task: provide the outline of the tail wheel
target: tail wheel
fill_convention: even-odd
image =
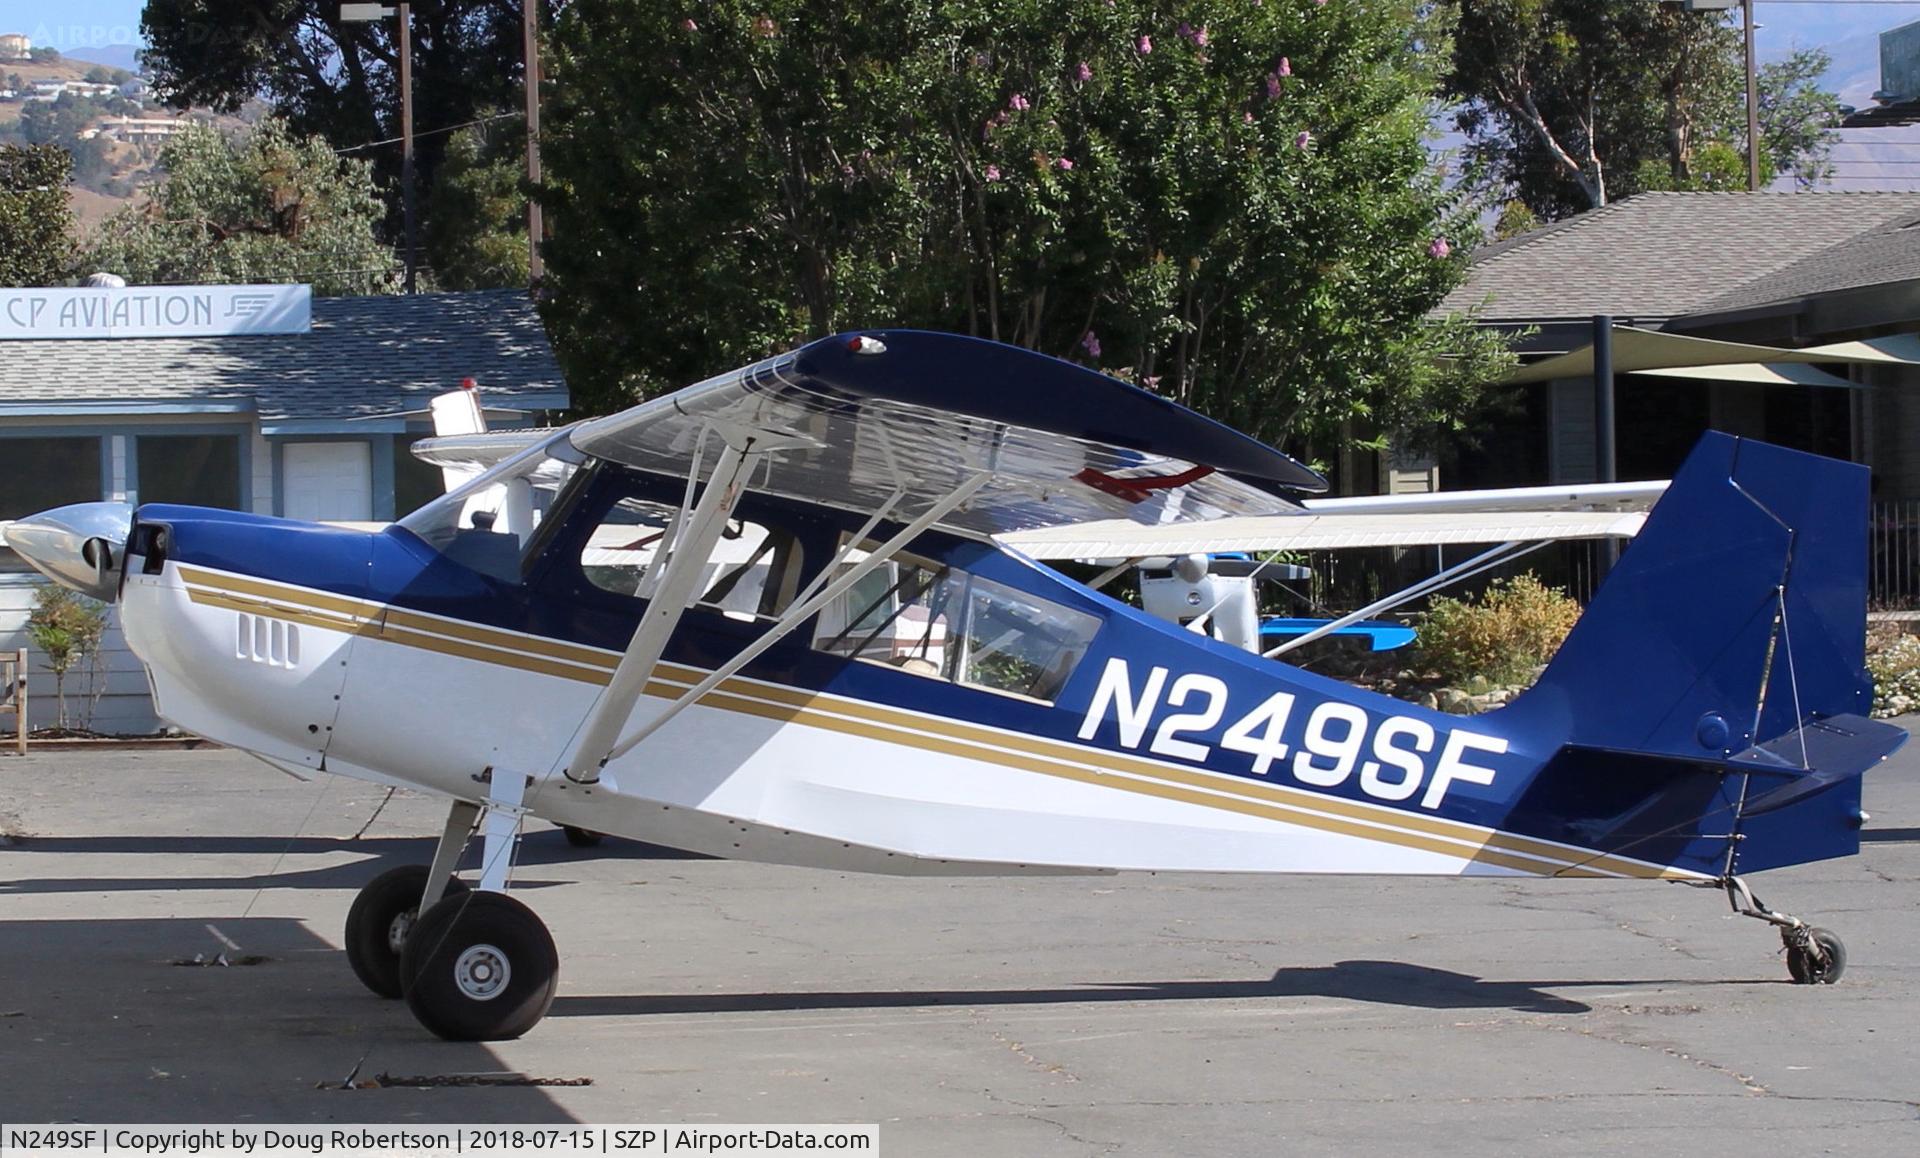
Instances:
[[[445,898],[422,916],[407,940],[400,962],[407,1004],[421,1024],[444,1039],[462,1041],[506,1040],[521,1036],[544,1018],[557,992],[558,954],[550,934],[538,917],[522,903],[504,894],[483,892]]]
[[[402,996],[400,961],[403,948],[416,923],[420,901],[426,885],[428,868],[421,865],[406,865],[389,870],[364,886],[353,902],[347,918],[344,938],[348,962],[356,976],[374,995],[394,1000]],[[456,878],[449,881],[446,896],[464,894],[468,887]]]
[[[602,833],[573,826],[562,826],[563,832],[568,843],[572,846],[578,848],[587,848],[599,846],[604,838]]]
[[[1846,963],[1846,950],[1839,938],[1830,930],[1815,927],[1805,930],[1806,941],[1799,945],[1789,944],[1787,950],[1788,971],[1796,984],[1833,984],[1842,976]],[[1820,951],[1818,960],[1812,946],[1817,946]]]

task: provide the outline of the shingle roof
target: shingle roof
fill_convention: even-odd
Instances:
[[[42,340],[0,342],[0,407],[16,413],[42,406],[231,402],[251,400],[262,420],[363,418],[424,409],[430,396],[458,387],[463,377],[478,379],[488,403],[507,407],[562,408],[567,404],[566,388],[539,317],[523,290],[313,299],[309,334],[171,339]]]
[[[1821,293],[1920,279],[1920,221],[1903,216],[1805,258],[1756,281],[1734,289],[1705,304],[1699,312],[1731,311]]]
[[[1920,275],[1920,250],[1901,228],[1920,219],[1920,192],[1643,193],[1477,251],[1470,278],[1444,300],[1438,312],[1460,312],[1486,302],[1478,317],[1487,322],[1610,315],[1645,318],[1668,317],[1781,299],[1826,289]],[[1890,239],[1905,257],[1883,261]]]

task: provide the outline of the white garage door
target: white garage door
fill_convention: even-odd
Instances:
[[[284,492],[283,511],[287,517],[311,521],[364,521],[372,519],[372,489],[369,443],[362,441],[288,443],[283,446],[282,477]]]

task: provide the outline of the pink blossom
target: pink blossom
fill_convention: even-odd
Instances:
[[[1253,123],[1255,118],[1251,111],[1243,111],[1243,122],[1249,124]]]
[[[1057,159],[1054,163],[1057,168],[1064,171],[1071,171],[1074,167],[1073,162],[1068,158],[1063,156]]]
[[[1316,6],[1319,7],[1324,7],[1328,0],[1315,0]],[[1260,0],[1256,0],[1257,4]]]
[[[1136,46],[1137,53],[1141,55],[1147,55],[1152,53],[1153,47],[1150,36],[1144,34],[1138,38]]]
[[[682,19],[680,26],[684,31],[691,32],[698,32],[698,24],[691,18]]]
[[[1265,87],[1267,95],[1270,99],[1277,99],[1281,93],[1281,86],[1279,78],[1272,74],[1265,76]]]
[[[1204,48],[1208,46],[1209,42],[1209,34],[1207,26],[1203,25],[1192,37],[1192,41],[1197,47]]]
[[[1002,177],[1001,171],[996,164],[988,164],[984,171],[984,175],[987,182],[992,183],[1000,181]]]
[[[1444,237],[1436,237],[1429,246],[1427,251],[1429,256],[1436,259],[1444,259],[1450,256],[1452,248],[1448,240]]]
[[[1275,70],[1275,75],[1283,78],[1292,76],[1292,70],[1289,58],[1283,56],[1280,60]]]
[[[1075,76],[1076,80],[1081,83],[1085,83],[1091,80],[1093,74],[1089,64],[1083,60],[1076,65]]]
[[[1142,385],[1149,390],[1157,389],[1161,381],[1161,376],[1157,375],[1151,375],[1149,376],[1143,376],[1140,380]]]
[[[1295,148],[1303,150],[1309,147],[1313,142],[1313,136],[1308,130],[1302,130],[1297,135],[1294,141]]]
[[[1101,356],[1101,346],[1097,336],[1094,331],[1088,330],[1083,335],[1080,341],[1081,346],[1089,356],[1096,359]]]
[[[1008,103],[1008,107],[1014,111],[1024,111],[1030,108],[1030,102],[1024,95],[1017,93],[1012,95]]]

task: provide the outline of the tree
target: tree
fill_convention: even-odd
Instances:
[[[1175,19],[1145,0],[1099,5],[1067,0],[890,0],[853,7],[814,0],[575,0],[555,26],[547,139],[551,319],[578,403],[607,408],[808,339],[855,326],[915,325],[978,334],[1107,368],[1263,437],[1329,450],[1350,423],[1365,433],[1455,420],[1493,359],[1491,338],[1424,317],[1465,273],[1453,239],[1471,231],[1470,218],[1430,167],[1425,142],[1430,94],[1446,56],[1447,14],[1417,0],[1366,5],[1198,0]]]
[[[147,46],[142,55],[158,97],[170,105],[210,107],[231,113],[256,97],[268,101],[298,135],[318,134],[343,147],[391,141],[400,135],[397,44],[394,18],[371,23],[342,23],[339,0],[147,0],[141,20]],[[420,131],[417,166],[421,190],[431,188],[447,138],[441,131],[474,119],[483,108],[518,108],[522,94],[523,40],[520,0],[417,0],[412,6],[415,119]],[[386,227],[389,238],[399,236],[401,149],[392,143],[367,151],[387,209]],[[541,0],[541,26],[550,22],[555,0]]]
[[[1831,66],[1831,55],[1821,48],[1796,50],[1789,58],[1760,66],[1757,78],[1758,117],[1761,133],[1763,158],[1776,170],[1790,172],[1799,186],[1816,185],[1831,175],[1830,156],[1842,115],[1838,95],[1820,88],[1818,82]]]
[[[73,164],[67,151],[51,145],[0,146],[0,286],[46,286],[65,279],[73,265],[73,218],[67,195]]]
[[[437,286],[452,291],[528,285],[529,256],[526,232],[525,151],[524,125],[516,120],[506,125],[484,125],[465,128],[450,139],[428,200],[424,244],[426,260]]]
[[[36,588],[35,603],[26,623],[27,635],[34,648],[40,652],[48,669],[54,676],[57,707],[57,727],[67,729],[69,721],[64,692],[65,679],[76,663],[99,654],[107,623],[107,608],[104,603],[55,584],[41,584]],[[92,718],[90,710],[83,725]]]
[[[84,82],[91,84],[98,84],[119,83],[113,80],[114,71],[103,65],[95,65],[88,69],[84,76]]]
[[[29,58],[34,64],[47,64],[58,63],[62,58],[61,52],[50,46],[41,46],[30,49]]]
[[[1641,189],[1745,189],[1745,110],[1740,38],[1721,12],[1688,11],[1643,0],[1459,0],[1461,15],[1448,91],[1459,104],[1455,122],[1468,138],[1467,157],[1479,180],[1521,201],[1549,220],[1598,206]],[[1838,121],[1838,99],[1816,87],[1827,64],[1824,54],[1812,49],[1760,69],[1758,88],[1763,125],[1762,182],[1787,169],[1810,181],[1820,173]]]
[[[381,210],[367,162],[338,157],[322,138],[298,138],[278,119],[268,118],[242,138],[227,138],[207,126],[193,126],[176,135],[160,154],[166,180],[152,190],[146,203],[120,210],[101,226],[87,256],[88,268],[118,273],[134,284],[308,281],[320,295],[392,291],[399,264],[374,234]]]
[[[1701,124],[1719,119],[1713,106],[1734,80],[1739,45],[1721,12],[1687,12],[1642,0],[1459,0],[1460,18],[1447,92],[1461,103],[1455,120],[1469,140],[1468,156],[1491,180],[1509,187],[1538,214],[1549,219],[1602,204],[1634,189],[1633,177],[1650,161],[1663,159],[1676,180],[1685,180]]]

